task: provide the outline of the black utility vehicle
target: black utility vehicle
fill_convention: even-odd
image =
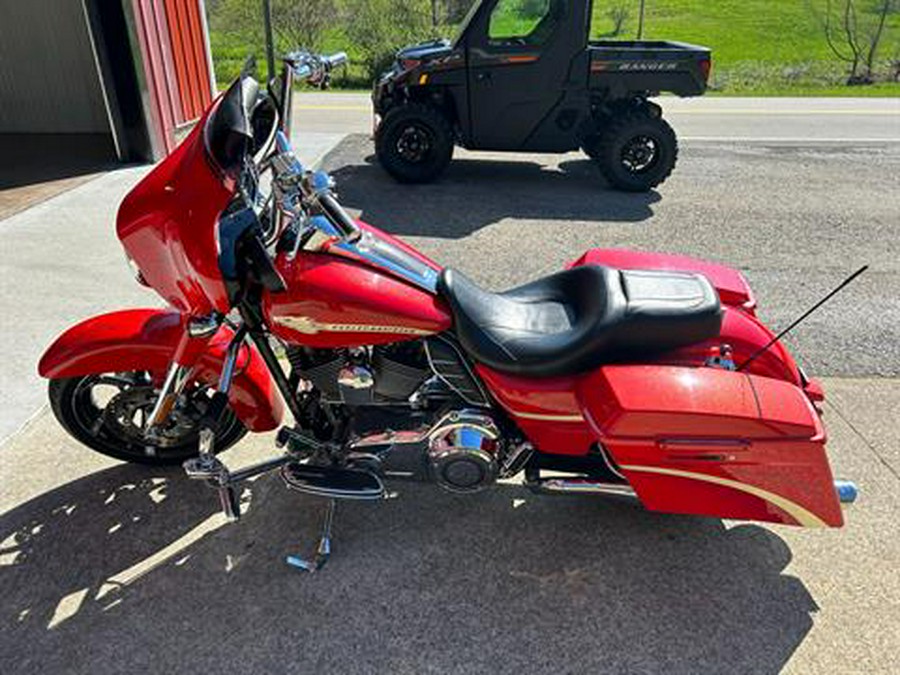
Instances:
[[[613,187],[640,192],[661,184],[671,173],[678,155],[674,130],[662,119],[660,107],[647,99],[663,91],[692,97],[704,93],[711,64],[708,48],[675,42],[589,40],[593,0],[477,0],[465,19],[455,40],[433,41],[401,50],[392,69],[377,81],[373,95],[377,124],[375,138],[377,155],[383,167],[400,182],[427,182],[439,176],[450,162],[455,144],[473,150],[542,152],[561,153],[581,148],[596,162]]]

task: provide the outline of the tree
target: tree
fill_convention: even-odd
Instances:
[[[611,36],[618,36],[622,33],[623,27],[630,15],[630,12],[626,4],[620,2],[619,4],[611,7],[607,10],[607,14],[613,25]]]
[[[437,31],[432,22],[432,8],[430,0],[344,0],[341,12],[347,38],[360,57],[369,77],[373,79],[389,67],[397,51],[404,46],[436,36]]]
[[[895,0],[877,0],[869,5],[869,11],[859,12],[856,0],[827,0],[822,23],[827,44],[836,57],[851,65],[847,80],[848,85],[871,84],[874,80],[874,72],[877,54],[884,32],[887,16],[895,10]]]
[[[300,48],[316,51],[320,48],[326,30],[334,24],[336,19],[335,3],[331,0],[271,0],[273,31],[275,35],[276,51],[284,53]],[[264,45],[264,30],[262,12],[262,0],[217,0],[210,9],[210,15],[215,18],[215,27],[223,32],[234,34],[258,47]]]

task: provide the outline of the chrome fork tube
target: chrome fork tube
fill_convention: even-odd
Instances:
[[[178,397],[182,393],[193,368],[173,362],[170,366],[158,398],[151,413],[146,428],[149,436],[157,427],[164,423],[172,409]]]
[[[237,359],[244,342],[246,332],[242,327],[235,335],[227,350],[225,359],[218,383],[217,391],[226,395],[231,387],[235,371]]]

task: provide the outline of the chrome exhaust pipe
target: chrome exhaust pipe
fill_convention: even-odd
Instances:
[[[552,478],[543,478],[525,482],[526,486],[533,491],[542,494],[571,494],[612,496],[636,500],[637,496],[632,487],[626,484],[603,482],[581,477],[556,477]]]
[[[843,504],[854,503],[858,497],[859,491],[855,483],[848,480],[836,480],[834,482],[834,487],[839,500]]]

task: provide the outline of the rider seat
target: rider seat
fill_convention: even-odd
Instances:
[[[461,344],[475,360],[501,372],[534,377],[566,376],[585,372],[605,363],[647,357],[717,336],[721,330],[722,312],[717,293],[706,277],[698,274],[663,271],[623,270],[584,264],[500,293],[487,292],[458,271],[446,267],[439,276],[438,291],[448,302],[454,317],[455,333]]]

